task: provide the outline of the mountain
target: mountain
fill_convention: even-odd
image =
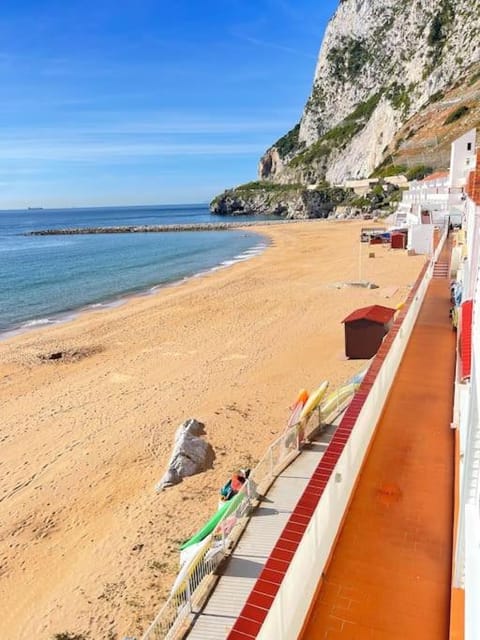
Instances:
[[[316,67],[312,90],[298,124],[268,149],[260,161],[256,198],[265,185],[296,185],[296,190],[321,183],[342,184],[347,180],[368,177],[377,170],[384,174],[395,173],[400,158],[405,159],[405,168],[424,163],[424,156],[433,167],[448,164],[444,158],[450,131],[459,132],[480,124],[478,109],[480,100],[480,0],[340,0],[337,10],[327,26]],[[212,211],[225,201],[222,194],[212,204]],[[433,117],[437,130],[428,132]],[[236,191],[230,189],[227,193],[230,200]],[[406,153],[416,145],[417,153]],[[278,192],[276,202],[286,195]],[[303,210],[299,217],[310,217]]]

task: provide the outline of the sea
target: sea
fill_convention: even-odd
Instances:
[[[186,231],[162,233],[142,233],[44,236],[27,236],[29,231],[46,229],[140,225],[218,223],[227,220],[211,215],[207,204],[194,205],[118,207],[0,211],[0,339],[28,330],[73,319],[80,312],[120,305],[132,296],[153,294],[160,287],[170,285],[253,257],[265,249],[267,241],[256,233],[244,230]],[[252,217],[234,217],[235,222],[252,221]]]

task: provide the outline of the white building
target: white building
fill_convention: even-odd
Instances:
[[[465,208],[465,189],[468,175],[475,166],[476,131],[474,128],[452,143],[451,150],[451,163],[449,171],[437,172],[420,181],[413,181],[405,193],[395,214],[394,227],[408,227],[409,233],[408,248],[414,250],[418,253],[431,253],[433,246],[433,230],[435,226],[442,227],[450,222],[457,225],[461,224]],[[421,224],[423,228],[415,228]]]
[[[466,240],[459,263],[457,279],[463,289],[459,315],[457,376],[453,425],[459,433],[457,460],[459,471],[458,506],[458,523],[455,537],[453,587],[464,591],[465,603],[465,640],[479,638],[480,628],[480,612],[478,606],[480,599],[480,360],[480,148],[475,158],[475,132],[470,132],[455,142],[452,149],[452,167],[451,176],[453,184],[461,184],[465,190],[465,199],[463,203],[463,230]]]

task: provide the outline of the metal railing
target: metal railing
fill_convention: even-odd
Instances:
[[[231,506],[211,534],[195,547],[194,553],[183,565],[172,587],[169,597],[143,636],[141,640],[177,640],[184,637],[189,628],[193,614],[200,609],[215,582],[214,574],[221,561],[232,551],[246,525],[252,510],[256,507],[259,497],[266,493],[276,477],[287,467],[300,452],[303,443],[309,440],[323,425],[331,423],[349,403],[358,384],[350,382],[345,386],[331,394],[327,398],[308,418],[289,428],[272,443],[251,473],[241,492],[231,499]],[[328,412],[322,410],[323,406]]]

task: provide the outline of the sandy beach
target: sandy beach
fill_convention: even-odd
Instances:
[[[178,546],[216,510],[219,488],[235,468],[254,465],[270,442],[284,429],[291,404],[300,388],[311,389],[327,378],[333,389],[365,366],[365,361],[345,360],[343,318],[358,307],[375,304],[394,307],[404,299],[425,261],[424,257],[359,243],[360,228],[371,223],[314,221],[258,228],[272,243],[264,253],[248,261],[160,290],[155,296],[139,297],[117,308],[82,314],[75,321],[18,336],[0,343],[0,639],[5,640],[51,640],[59,633],[76,633],[86,640],[120,640],[127,635],[140,637],[168,593],[178,567]],[[153,488],[165,470],[177,426],[190,416],[205,422],[207,438],[216,452],[214,468],[158,495]],[[341,285],[361,279],[376,283],[376,289]],[[48,356],[62,352],[63,357],[52,360]]]

